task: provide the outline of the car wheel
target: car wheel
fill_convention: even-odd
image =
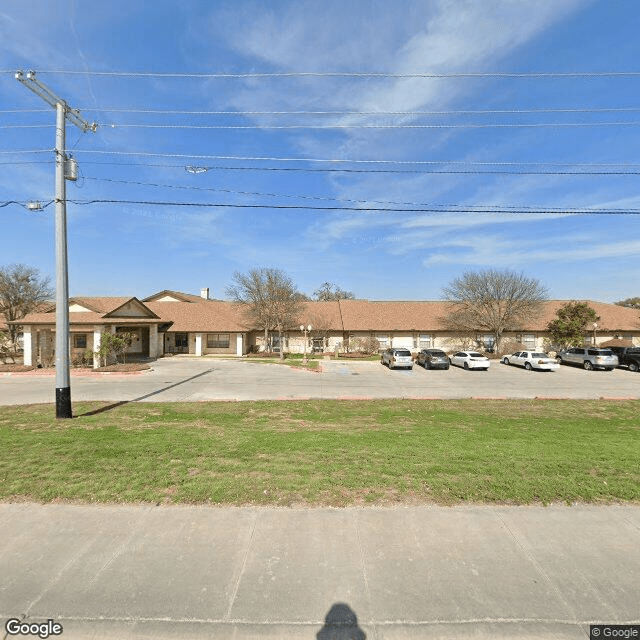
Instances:
[[[449,369],[449,365],[448,365],[444,367],[444,370],[448,370]]]
[[[506,365],[509,365],[509,359],[506,357],[505,357],[502,359],[502,363]]]
[[[628,366],[630,372],[638,372],[639,368],[639,367],[638,363],[632,362],[630,362]]]
[[[464,369],[468,370],[469,368],[469,366],[467,362],[465,362],[464,365]]]
[[[583,368],[588,371],[589,371],[593,370],[593,366],[591,362],[587,360],[583,362]]]
[[[532,369],[532,367],[531,363],[527,362],[525,364],[525,369],[529,371],[533,370]]]

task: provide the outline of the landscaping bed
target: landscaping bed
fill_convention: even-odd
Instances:
[[[14,363],[12,364],[0,364],[0,373],[5,372],[25,372],[30,371],[35,369],[36,367],[28,365]]]

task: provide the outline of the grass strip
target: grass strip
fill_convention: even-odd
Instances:
[[[457,400],[427,401],[389,400],[355,401],[309,401],[225,403],[74,403],[74,419],[57,421],[53,405],[0,407],[0,499],[41,501],[209,503],[231,505],[335,505],[409,503],[459,504],[468,502],[520,504],[581,501],[596,503],[640,501],[640,401],[502,400],[489,401]]]

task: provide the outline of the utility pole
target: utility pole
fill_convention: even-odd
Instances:
[[[90,124],[80,116],[79,110],[69,108],[65,101],[58,97],[45,85],[36,79],[36,71],[16,71],[15,78],[56,110],[55,185],[55,198],[56,214],[55,225],[56,259],[56,345],[55,349],[56,383],[56,418],[72,418],[69,352],[69,311],[66,208],[66,168],[69,160],[65,153],[65,131],[67,119],[85,132],[89,131],[96,132],[97,123]]]

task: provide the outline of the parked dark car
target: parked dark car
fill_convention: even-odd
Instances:
[[[619,365],[622,366],[627,366],[630,371],[637,372],[640,370],[640,347],[608,347],[608,349],[614,353],[618,357]]]
[[[423,349],[417,354],[416,363],[422,366],[426,369],[449,369],[450,363],[447,355],[444,351],[437,349]]]

